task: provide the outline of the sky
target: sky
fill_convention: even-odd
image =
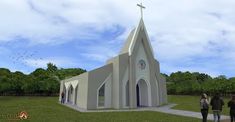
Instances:
[[[106,60],[117,55],[121,49],[130,31],[137,26],[140,19],[140,10],[136,5],[141,0],[0,0],[0,67],[7,68],[13,71],[20,71],[25,73],[29,73],[40,67],[45,68],[47,63],[51,62],[60,68],[83,68],[89,71],[105,64]],[[224,75],[228,77],[235,77],[235,0],[143,0],[142,2],[146,9],[144,9],[144,20],[153,49],[155,58],[160,62],[161,72],[168,74],[179,71],[185,71],[206,73],[214,77],[220,75]]]

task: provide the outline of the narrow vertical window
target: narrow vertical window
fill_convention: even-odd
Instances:
[[[100,89],[99,88],[98,99],[98,107],[104,107],[105,103],[105,85],[104,83]]]
[[[126,106],[129,106],[129,81],[127,81],[126,86],[125,90],[126,88]]]

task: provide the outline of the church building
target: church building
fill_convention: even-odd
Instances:
[[[59,100],[61,100],[61,93],[64,92],[65,104],[70,104],[86,110],[93,109],[108,109],[106,108],[116,109],[144,107],[156,107],[167,103],[167,97],[166,82],[164,77],[160,73],[160,69],[159,62],[154,58],[154,54],[144,23],[142,16],[137,27],[131,31],[123,47],[120,52],[117,56],[107,60],[105,65],[101,67],[74,77],[67,79],[61,81],[60,88],[60,95]]]

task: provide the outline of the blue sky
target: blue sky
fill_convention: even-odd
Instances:
[[[137,26],[140,16],[139,8],[135,5],[141,1],[135,0],[122,1],[118,0],[101,0],[97,1],[91,0],[49,0],[0,0],[0,67],[10,68],[13,72],[17,70],[28,73],[39,67],[46,67],[47,62],[51,62],[62,68],[73,68],[78,67],[90,70],[102,66],[107,59],[117,55],[124,43],[130,31]],[[213,76],[224,75],[231,77],[235,76],[235,0],[176,0],[172,1],[168,0],[147,0],[142,3],[147,7],[144,11],[144,20],[149,35],[156,59],[160,61],[162,73],[168,73],[179,71],[186,71],[207,73]]]

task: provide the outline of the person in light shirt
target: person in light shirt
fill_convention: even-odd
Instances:
[[[200,100],[200,105],[202,117],[202,122],[207,122],[207,119],[209,107],[209,100],[207,99],[207,95],[204,93],[203,93]]]

